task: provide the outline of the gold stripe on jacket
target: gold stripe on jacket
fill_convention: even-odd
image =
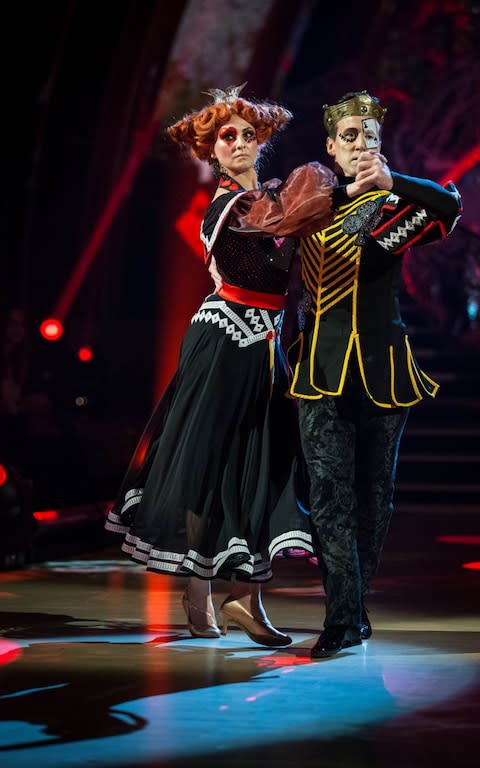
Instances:
[[[413,405],[425,396],[435,396],[438,386],[415,363],[405,332],[396,328],[391,331],[395,336],[394,342],[386,346],[364,329],[366,315],[358,316],[360,260],[365,252],[366,239],[378,218],[378,209],[389,194],[384,190],[373,190],[357,197],[340,207],[333,223],[323,230],[301,240],[302,281],[312,300],[309,316],[308,333],[301,333],[289,350],[292,373],[290,395],[306,399],[318,399],[325,395],[340,395],[343,389],[350,356],[355,349],[365,390],[374,403],[385,408]],[[377,355],[377,363],[369,370],[370,380],[363,355],[366,348]],[[390,269],[397,269],[401,263],[401,256],[389,256],[396,266]],[[334,311],[326,327],[330,311]]]

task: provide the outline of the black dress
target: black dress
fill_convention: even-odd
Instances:
[[[228,220],[238,192],[226,192],[211,203],[203,220],[201,234],[208,256],[213,255],[225,285],[220,293],[208,295],[192,319],[181,345],[178,369],[151,418],[135,452],[115,506],[108,515],[106,529],[124,534],[123,551],[152,571],[183,576],[231,578],[232,574],[243,580],[264,581],[272,577],[271,560],[282,550],[295,547],[313,552],[308,518],[298,509],[293,488],[293,470],[298,446],[296,404],[284,396],[286,385],[279,362],[279,335],[289,267],[296,245],[295,239],[241,235],[229,229]]]

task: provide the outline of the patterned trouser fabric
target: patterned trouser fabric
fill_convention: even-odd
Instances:
[[[366,394],[358,376],[349,374],[343,395],[335,397],[325,396],[318,401],[301,400],[299,409],[302,446],[310,480],[310,502],[312,531],[316,540],[326,596],[325,627],[336,625],[356,626],[360,621],[361,602],[368,590],[371,578],[375,574],[392,514],[394,486],[399,443],[408,415],[408,408],[382,408],[373,404]]]

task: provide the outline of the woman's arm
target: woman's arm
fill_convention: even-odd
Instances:
[[[337,183],[336,177],[332,171],[317,162],[312,162],[294,169],[285,181],[275,188],[267,186],[261,189],[243,193],[238,196],[231,210],[229,223],[229,227],[240,233],[250,234],[254,233],[277,236],[304,236],[323,229],[332,223],[335,215],[332,206],[333,191]]]

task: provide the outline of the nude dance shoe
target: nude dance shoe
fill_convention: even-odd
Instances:
[[[210,599],[209,602],[211,606],[211,610],[205,610],[198,607],[191,603],[185,594],[182,595],[182,603],[187,619],[189,631],[193,637],[206,638],[219,638],[221,634],[216,622],[215,613]]]
[[[238,600],[225,600],[220,608],[223,618],[222,634],[226,636],[229,621],[237,625],[244,630],[253,642],[270,647],[282,647],[292,644],[292,639],[287,635],[274,628],[268,620],[264,621],[257,618]]]

